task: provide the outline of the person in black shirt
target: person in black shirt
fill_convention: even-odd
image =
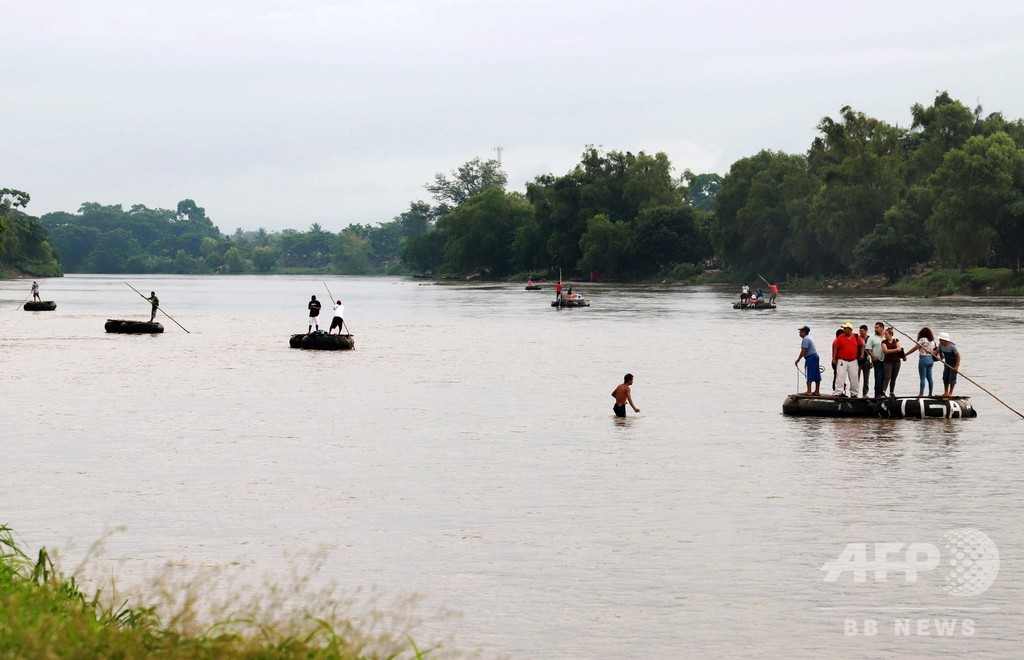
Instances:
[[[312,295],[310,300],[307,306],[309,311],[309,325],[307,330],[307,334],[311,333],[315,325],[316,330],[319,330],[318,321],[318,317],[321,307],[321,303],[317,300],[315,295]]]

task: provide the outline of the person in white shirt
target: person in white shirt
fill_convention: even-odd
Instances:
[[[342,334],[344,321],[343,322],[344,307],[341,301],[337,300],[335,305],[333,306],[334,314],[328,334],[336,327],[338,328],[338,335]]]
[[[918,397],[923,397],[926,383],[928,388],[928,396],[933,397],[933,385],[932,368],[934,364],[938,347],[931,330],[927,327],[923,327],[918,334],[917,343],[906,352],[908,356],[918,350],[920,358],[918,365],[920,384]]]

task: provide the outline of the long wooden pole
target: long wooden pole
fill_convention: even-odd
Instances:
[[[30,293],[28,297],[18,304],[18,308],[20,308],[31,298],[33,294]]]
[[[190,334],[190,331],[189,331],[161,308],[157,307],[158,310],[168,318],[178,325],[181,329]],[[128,283],[123,282],[128,286],[145,300],[149,301],[149,299],[136,289]]]
[[[1008,409],[1015,414],[1024,419],[1024,415],[1010,406],[990,391],[965,374],[959,369],[955,369],[957,374],[963,377],[970,382],[989,395]],[[882,323],[884,323],[898,332],[916,344],[917,340],[890,323],[886,323],[883,319]]]
[[[765,284],[771,287],[771,283],[762,276],[759,273],[758,276],[761,280],[765,282]]]

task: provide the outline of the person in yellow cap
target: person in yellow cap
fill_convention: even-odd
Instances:
[[[859,373],[858,362],[864,355],[864,343],[860,336],[853,332],[854,326],[848,322],[842,325],[843,333],[835,338],[832,347],[832,361],[836,366],[837,374],[836,389],[833,396],[856,397],[859,383]]]

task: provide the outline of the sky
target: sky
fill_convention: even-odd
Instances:
[[[679,175],[685,171],[727,173],[732,162],[765,149],[804,153],[816,134],[816,124],[845,106],[908,128],[912,104],[930,105],[939,91],[1013,120],[1024,116],[1024,2],[788,0],[784,2],[659,0],[473,0],[174,0],[32,0],[0,0],[5,27],[0,44],[0,73],[6,91],[0,106],[0,186],[30,193],[29,213],[76,212],[83,202],[174,208],[181,199],[194,199],[222,231],[306,229],[314,222],[333,232],[353,223],[386,223],[419,199],[431,201],[423,185],[476,157],[496,158],[499,145],[510,190],[522,190],[533,177],[570,171],[589,144],[608,150],[666,152]]]

